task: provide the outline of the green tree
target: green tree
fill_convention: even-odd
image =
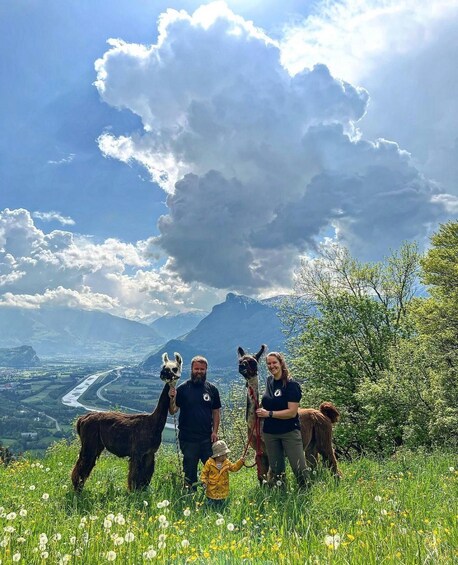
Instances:
[[[434,398],[430,424],[430,432],[435,441],[445,445],[458,444],[458,365],[458,221],[443,224],[431,239],[431,247],[421,261],[422,273],[422,281],[427,285],[429,297],[417,300],[413,311],[416,327],[428,350],[430,363],[434,365],[434,373],[431,379],[431,386]]]
[[[387,433],[380,431],[366,398],[360,395],[361,388],[378,382],[390,363],[390,348],[411,332],[406,316],[409,304],[417,289],[419,256],[415,244],[406,244],[381,263],[362,263],[351,257],[347,250],[337,246],[321,248],[319,257],[313,261],[303,261],[297,276],[294,296],[286,302],[283,311],[283,320],[290,336],[288,347],[295,376],[304,380],[304,403],[315,406],[323,400],[332,400],[342,410],[342,422],[336,430],[336,440],[341,448],[372,449],[379,452],[387,446]],[[401,441],[395,432],[395,441]]]

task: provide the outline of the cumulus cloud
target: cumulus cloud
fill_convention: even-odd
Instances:
[[[47,233],[35,227],[30,213],[23,209],[14,210],[6,209],[0,212],[0,307],[38,308],[44,305],[65,306],[92,310],[97,309],[133,319],[140,319],[194,309],[207,309],[222,297],[219,293],[196,283],[186,284],[172,272],[167,264],[161,266],[151,259],[149,251],[150,241],[141,241],[136,244],[124,243],[112,238],[96,244],[89,238],[58,230]]]
[[[390,137],[409,150],[423,173],[441,182],[446,190],[458,195],[458,101],[455,94],[458,84],[456,61],[458,54],[458,2],[454,0],[431,0],[425,3],[414,0],[343,0],[339,2],[319,2],[314,14],[286,29],[281,44],[283,64],[294,74],[317,63],[326,64],[334,75],[367,88],[371,96],[370,109],[359,126],[367,137]]]
[[[149,251],[162,250],[170,257],[169,266],[187,283],[195,281],[219,288],[233,288],[250,293],[287,284],[299,255],[313,247],[321,236],[332,232],[357,255],[375,259],[406,238],[422,238],[430,227],[448,215],[457,200],[419,172],[410,153],[396,143],[382,139],[372,141],[362,138],[358,126],[368,111],[369,94],[365,89],[350,83],[338,72],[333,76],[308,48],[292,41],[279,44],[253,25],[233,13],[222,1],[202,6],[191,15],[184,11],[169,10],[160,17],[157,44],[150,46],[129,44],[119,39],[110,41],[110,49],[96,63],[97,76],[96,85],[103,100],[117,108],[127,108],[142,118],[144,129],[118,138],[106,132],[98,139],[103,154],[126,162],[136,160],[149,170],[152,179],[166,191],[169,213],[158,220],[159,235],[148,242]],[[287,46],[299,45],[300,71],[287,58]],[[342,10],[362,4],[347,0],[334,9]],[[374,25],[365,31],[377,51]],[[401,52],[407,45],[401,39],[395,48]],[[334,24],[331,7],[328,18]],[[313,39],[318,44],[318,30]]]
[[[44,212],[36,211],[32,213],[32,217],[47,222],[56,221],[63,225],[75,225],[75,221],[70,217],[63,216],[58,212],[52,211]]]

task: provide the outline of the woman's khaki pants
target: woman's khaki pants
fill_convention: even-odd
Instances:
[[[286,469],[285,464],[285,456],[287,457],[293,472],[299,484],[301,485],[307,482],[308,476],[308,468],[305,457],[301,434],[299,430],[295,430],[281,434],[274,434],[264,433],[264,440],[269,461],[270,473],[275,476],[284,475]]]

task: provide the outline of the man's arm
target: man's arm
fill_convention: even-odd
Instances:
[[[212,443],[213,443],[218,440],[218,432],[220,421],[220,409],[213,409],[212,412],[213,424],[213,428],[211,436],[211,439]]]

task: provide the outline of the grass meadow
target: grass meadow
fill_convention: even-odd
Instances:
[[[2,564],[16,563],[35,564],[83,563],[87,565],[115,562],[130,564],[152,563],[243,564],[369,564],[458,563],[458,459],[454,454],[400,452],[390,459],[379,461],[363,458],[350,463],[341,462],[344,478],[338,485],[326,471],[318,471],[308,491],[298,491],[291,476],[286,490],[259,488],[254,469],[245,469],[231,476],[231,498],[226,508],[219,513],[205,505],[203,491],[185,495],[181,489],[177,453],[169,446],[161,446],[151,487],[147,491],[131,494],[126,491],[127,461],[103,454],[80,496],[75,496],[71,488],[70,473],[77,456],[78,444],[67,445],[62,442],[53,445],[43,459],[24,459],[0,470],[0,560]]]

